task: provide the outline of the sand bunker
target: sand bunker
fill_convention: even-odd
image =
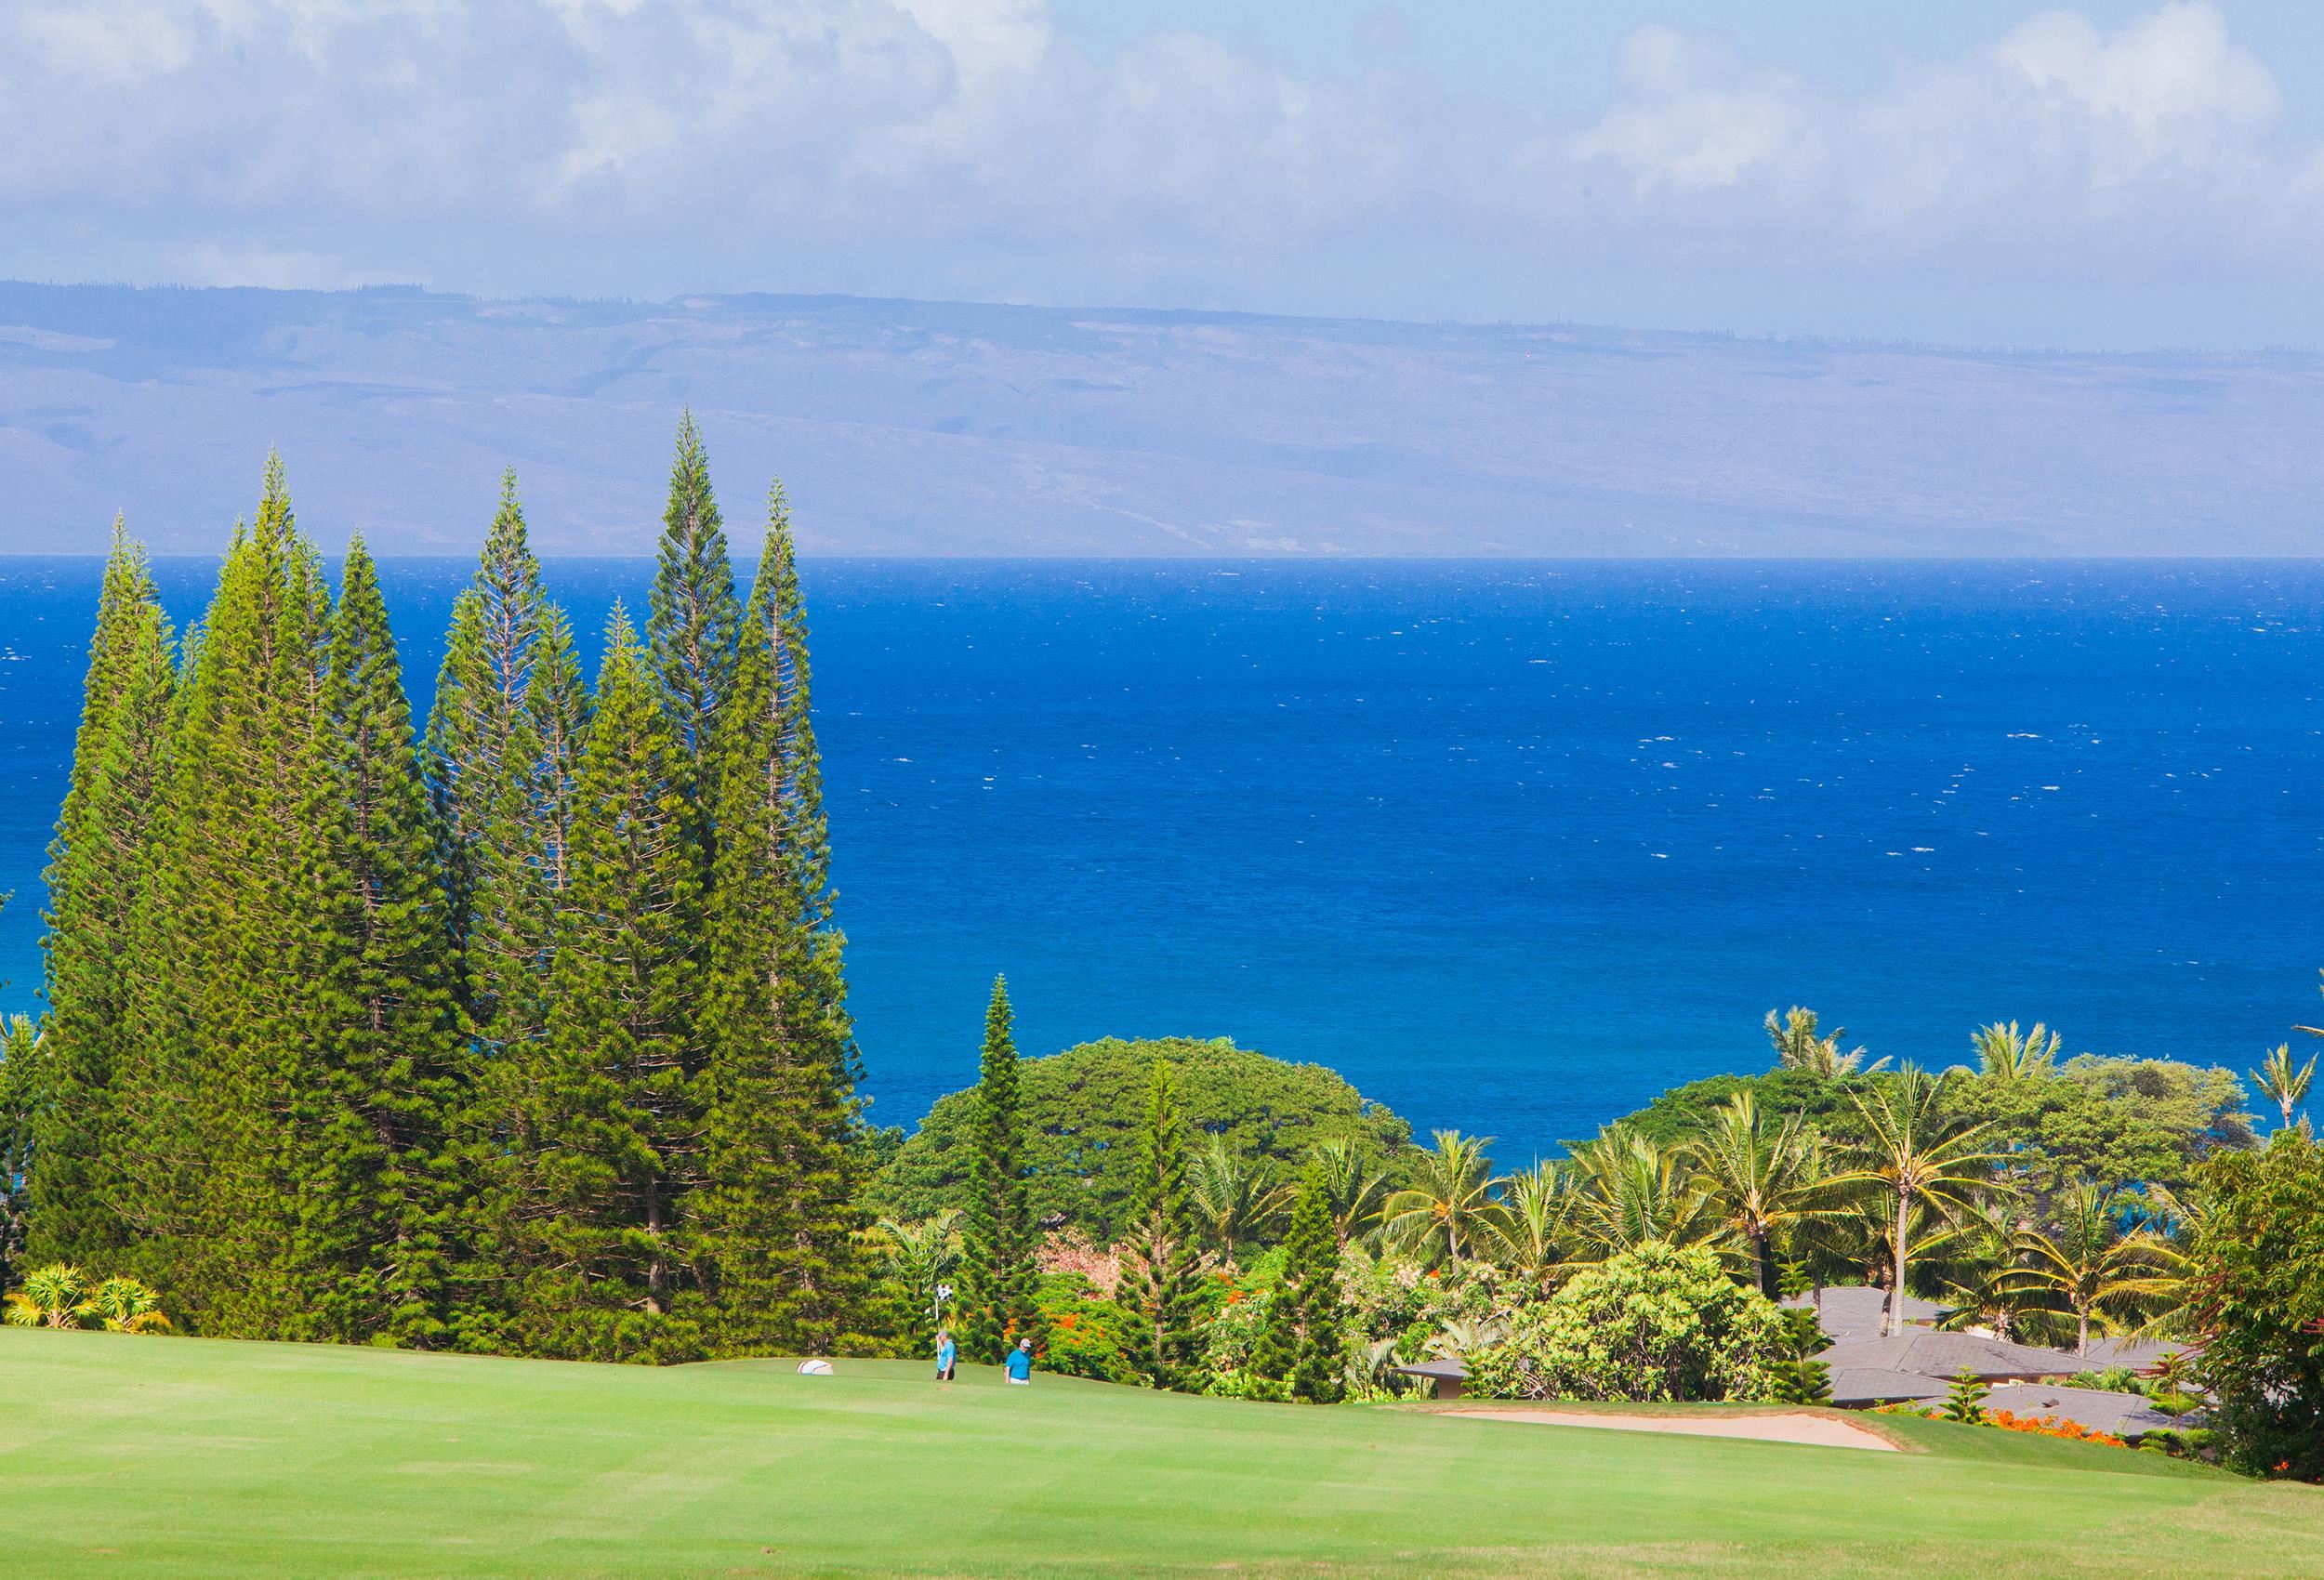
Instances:
[[[1604,1414],[1538,1409],[1463,1409],[1442,1414],[1493,1420],[1622,1430],[1751,1439],[1832,1447],[1895,1452],[1896,1445],[1873,1430],[1842,1420],[1809,1414],[1776,1414],[1723,1416],[1676,1416]]]

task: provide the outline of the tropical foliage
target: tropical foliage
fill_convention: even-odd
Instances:
[[[82,1267],[57,1262],[27,1271],[22,1286],[7,1294],[0,1314],[9,1325],[55,1328],[98,1328],[131,1334],[164,1334],[175,1331],[154,1290],[135,1278],[116,1274],[90,1284]]]

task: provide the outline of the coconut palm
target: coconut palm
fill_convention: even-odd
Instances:
[[[2146,1315],[2134,1330],[2140,1336],[2185,1339],[2202,1331],[2201,1307],[2212,1293],[2195,1263],[2177,1253],[2178,1248],[2196,1236],[2212,1206],[2211,1198],[2199,1190],[2177,1194],[2163,1185],[2149,1184],[2139,1192],[2144,1208],[2136,1227],[2175,1254],[2159,1259],[2152,1274],[2156,1287],[2142,1297],[2139,1303]]]
[[[1187,1173],[1190,1205],[1203,1236],[1217,1248],[1223,1268],[1234,1271],[1235,1246],[1266,1236],[1281,1221],[1295,1192],[1293,1187],[1277,1181],[1263,1161],[1248,1159],[1228,1149],[1222,1138],[1213,1133],[1190,1160]]]
[[[1830,1216],[1850,1176],[1832,1176],[1825,1166],[1820,1148],[1799,1114],[1771,1124],[1749,1091],[1742,1091],[1716,1109],[1704,1127],[1683,1146],[1684,1156],[1692,1165],[1696,1184],[1751,1264],[1757,1287],[1771,1299],[1777,1296],[1777,1270],[1773,1249],[1777,1235],[1802,1219]]]
[[[1573,1252],[1567,1265],[1587,1266],[1655,1240],[1684,1247],[1710,1244],[1723,1233],[1719,1219],[1684,1152],[1662,1147],[1623,1124],[1607,1126],[1595,1139],[1573,1147],[1565,1167],[1572,1176],[1566,1223]]]
[[[107,1330],[137,1334],[163,1334],[174,1331],[170,1319],[161,1310],[159,1294],[140,1280],[117,1274],[99,1283],[83,1306],[85,1310]]]
[[[1393,1241],[1433,1257],[1441,1250],[1456,1267],[1480,1238],[1492,1235],[1503,1214],[1486,1150],[1491,1138],[1466,1137],[1456,1131],[1433,1131],[1434,1148],[1419,1152],[1412,1167],[1412,1183],[1390,1194],[1381,1211],[1382,1227]]]
[[[1866,1178],[1890,1212],[1890,1293],[1883,1330],[1892,1336],[1902,1332],[1915,1210],[1922,1209],[1948,1218],[1972,1209],[1982,1196],[2008,1192],[1990,1174],[2004,1155],[1987,1143],[1987,1124],[1963,1125],[1947,1118],[1940,1102],[1943,1083],[1908,1062],[1894,1080],[1869,1095],[1853,1095],[1867,1133],[1853,1148],[1860,1177]]]
[[[2026,1282],[2026,1227],[2014,1205],[1999,1200],[1979,1201],[1949,1220],[1923,1221],[1911,1236],[1919,1261],[1945,1286],[1952,1310],[1937,1325],[1951,1329],[1983,1326],[2001,1339],[2014,1339],[2025,1326],[2025,1313],[2037,1297]]]
[[[1845,1028],[1836,1028],[1828,1035],[1818,1035],[1818,1017],[1814,1010],[1795,1006],[1780,1016],[1772,1008],[1764,1016],[1763,1025],[1781,1069],[1800,1070],[1830,1080],[1859,1073],[1866,1051],[1860,1047],[1844,1054],[1839,1048]],[[1875,1072],[1890,1062],[1884,1058],[1862,1068],[1862,1073]]]
[[[86,1274],[79,1265],[54,1263],[28,1271],[22,1287],[6,1296],[5,1322],[12,1325],[71,1328],[89,1325],[94,1313],[86,1301]]]
[[[1487,1225],[1498,1260],[1539,1288],[1549,1283],[1563,1261],[1566,1215],[1571,1202],[1570,1175],[1552,1161],[1541,1161],[1531,1169],[1507,1178],[1499,1215]]]
[[[1979,1060],[1979,1074],[2003,1084],[2045,1078],[2052,1074],[2062,1040],[2059,1034],[2037,1021],[2028,1033],[2021,1034],[2016,1020],[1980,1027],[1971,1034],[1971,1044]]]
[[[1337,1139],[1315,1144],[1310,1151],[1341,1249],[1377,1226],[1380,1212],[1391,1191],[1387,1174],[1373,1167],[1366,1153],[1350,1140]]]
[[[2291,1127],[2297,1107],[2304,1099],[2312,1084],[2318,1058],[2312,1055],[2304,1064],[2294,1068],[2288,1043],[2270,1050],[2260,1068],[2250,1074],[2259,1091],[2279,1108],[2284,1127]],[[2295,1028],[2323,1035],[2313,1028]]]
[[[2143,1229],[2124,1233],[2115,1193],[2082,1180],[2065,1189],[2056,1199],[2054,1229],[2027,1229],[2021,1239],[2027,1264],[2015,1282],[2053,1301],[2073,1318],[2077,1332],[2075,1354],[2086,1354],[2093,1323],[2112,1332],[2125,1324],[2119,1319],[2133,1303],[2172,1295],[2174,1275],[2185,1271],[2185,1258],[2164,1239]]]

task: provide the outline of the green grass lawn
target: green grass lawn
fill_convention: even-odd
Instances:
[[[1297,1408],[1178,1397],[1045,1376],[1031,1389],[1006,1389],[984,1368],[941,1391],[917,1363],[842,1363],[838,1377],[800,1377],[780,1362],[644,1369],[92,1334],[0,1329],[0,1560],[18,1575],[1755,1575],[1879,1573],[1894,1576],[2324,1575],[2324,1493],[2253,1484],[2154,1456],[1935,1423],[1896,1422],[1912,1453],[1884,1454],[1469,1420],[1382,1407]]]

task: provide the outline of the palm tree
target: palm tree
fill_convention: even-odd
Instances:
[[[1315,1144],[1311,1150],[1340,1248],[1375,1227],[1390,1189],[1386,1174],[1372,1167],[1365,1152],[1350,1140],[1337,1139]]]
[[[1862,1047],[1842,1054],[1839,1045],[1845,1034],[1844,1028],[1835,1028],[1829,1035],[1818,1035],[1818,1017],[1814,1010],[1795,1006],[1781,1016],[1772,1008],[1764,1016],[1763,1025],[1781,1069],[1800,1070],[1830,1080],[1859,1073],[1866,1050]],[[1890,1061],[1885,1057],[1862,1070],[1862,1073],[1879,1070]]]
[[[1682,1149],[1710,1205],[1751,1261],[1756,1285],[1771,1300],[1778,1294],[1774,1243],[1778,1233],[1801,1219],[1832,1214],[1836,1188],[1851,1178],[1828,1174],[1818,1146],[1798,1113],[1771,1126],[1750,1091],[1735,1094]]]
[[[1488,1315],[1482,1318],[1455,1317],[1446,1319],[1422,1347],[1429,1357],[1462,1361],[1473,1350],[1503,1342],[1508,1335],[1507,1323]]]
[[[1986,1124],[1964,1126],[1946,1119],[1940,1100],[1944,1083],[1908,1062],[1894,1080],[1871,1095],[1853,1095],[1868,1134],[1854,1149],[1861,1163],[1860,1176],[1870,1180],[1892,1211],[1891,1286],[1883,1332],[1893,1336],[1901,1333],[1908,1276],[1912,1215],[1921,1207],[1948,1217],[1971,1209],[1983,1193],[2007,1193],[2007,1189],[1991,1178],[1991,1167],[2005,1155],[1986,1144]]]
[[[1486,1226],[1499,1252],[1498,1259],[1541,1289],[1563,1262],[1562,1244],[1571,1201],[1570,1175],[1552,1161],[1541,1161],[1530,1170],[1508,1178],[1499,1215]]]
[[[1440,1248],[1456,1267],[1461,1261],[1464,1244],[1472,1245],[1480,1235],[1491,1235],[1504,1210],[1494,1197],[1499,1182],[1490,1175],[1489,1138],[1466,1137],[1456,1131],[1433,1131],[1434,1148],[1419,1152],[1414,1165],[1412,1184],[1391,1194],[1382,1208],[1381,1223],[1391,1238],[1433,1256]]]
[[[1292,1186],[1276,1182],[1263,1161],[1248,1160],[1228,1149],[1221,1136],[1210,1134],[1206,1146],[1192,1156],[1188,1170],[1189,1201],[1203,1234],[1217,1247],[1224,1269],[1234,1271],[1235,1245],[1264,1237],[1282,1218],[1294,1193]]]
[[[1979,1073],[2005,1085],[2050,1076],[2063,1039],[2038,1020],[2027,1034],[2021,1034],[2017,1021],[1998,1022],[1976,1029],[1971,1035],[1972,1047],[1979,1057]]]
[[[885,1270],[904,1286],[916,1317],[925,1315],[932,1328],[942,1325],[939,1291],[944,1276],[957,1263],[961,1250],[958,1208],[946,1207],[927,1219],[910,1222],[884,1217],[878,1221],[876,1240],[884,1252]]]
[[[2114,1193],[2085,1180],[2067,1187],[2057,1198],[2055,1231],[2028,1229],[2021,1239],[2028,1264],[2018,1276],[2018,1283],[2058,1302],[2076,1320],[2076,1355],[2087,1354],[2093,1322],[2109,1330],[2119,1326],[2115,1314],[2129,1303],[2172,1293],[2172,1274],[2185,1269],[2186,1259],[2165,1241],[2144,1229],[2125,1234],[2120,1226]]]
[[[2279,1107],[2283,1126],[2290,1128],[2293,1123],[2294,1112],[2310,1088],[2317,1061],[2317,1056],[2311,1056],[2304,1065],[2294,1069],[2288,1043],[2270,1051],[2260,1069],[2251,1073],[2252,1080],[2262,1094]],[[2297,1027],[2316,1034],[2324,1035],[2315,1028]]]
[[[174,1331],[169,1318],[160,1309],[160,1297],[152,1288],[136,1278],[115,1275],[100,1282],[83,1306],[106,1330],[137,1334],[168,1333]]]
[[[11,1325],[70,1328],[86,1326],[93,1312],[86,1297],[84,1271],[75,1264],[54,1263],[28,1271],[22,1288],[7,1295],[5,1321]]]
[[[1568,1235],[1575,1252],[1567,1265],[1590,1265],[1654,1240],[1684,1247],[1710,1244],[1723,1232],[1718,1217],[1684,1151],[1662,1148],[1644,1135],[1619,1123],[1606,1126],[1596,1139],[1574,1147],[1565,1167],[1571,1175]]]
[[[2146,1315],[2135,1330],[2142,1336],[2183,1339],[2202,1331],[2202,1308],[2212,1292],[2194,1262],[2177,1254],[2177,1247],[2197,1236],[2212,1206],[2212,1199],[2199,1190],[2179,1195],[2161,1184],[2151,1184],[2144,1188],[2145,1209],[2138,1228],[2174,1254],[2159,1259],[2153,1274],[2156,1286],[2139,1300]]]
[[[1983,1201],[1927,1233],[1916,1233],[1913,1241],[1924,1268],[1934,1259],[1954,1309],[1939,1325],[1956,1329],[1983,1324],[2003,1340],[2014,1339],[2023,1328],[2024,1314],[2035,1296],[2025,1281],[2025,1227],[2014,1208],[1999,1201]]]

